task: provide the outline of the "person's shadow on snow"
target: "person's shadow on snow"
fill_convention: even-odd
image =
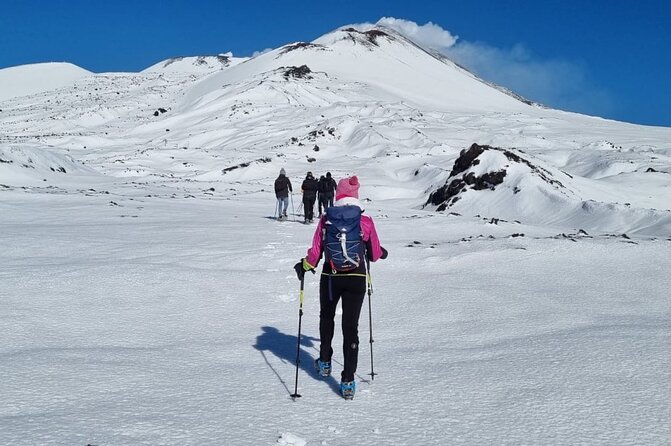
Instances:
[[[289,364],[295,367],[296,362],[297,344],[297,336],[282,333],[277,328],[268,326],[263,326],[261,335],[257,336],[254,348],[260,351],[266,363],[283,385],[289,395],[293,394],[293,387],[295,387],[295,383],[291,382],[292,388],[291,390],[280,374],[269,361],[266,352],[270,352],[284,363]],[[319,339],[301,334],[301,346],[299,356],[299,369],[306,373],[314,379],[326,381],[335,393],[339,393],[339,382],[332,376],[325,378],[321,377],[315,369],[314,364],[316,357],[312,356],[305,348],[309,348],[319,351],[314,341],[319,341]],[[294,367],[291,371],[295,371]]]

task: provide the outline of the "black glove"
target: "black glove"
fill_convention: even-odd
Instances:
[[[303,267],[303,262],[302,258],[299,262],[294,265],[294,269],[296,272],[299,281],[302,281],[304,277],[305,273],[305,271]]]
[[[388,255],[388,251],[383,247],[382,248],[381,246],[382,254],[380,258],[382,259],[386,259]]]

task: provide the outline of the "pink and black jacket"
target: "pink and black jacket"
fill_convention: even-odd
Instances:
[[[373,220],[370,216],[362,214],[360,224],[363,240],[366,246],[366,256],[370,261],[374,262],[381,258],[383,253]],[[323,255],[324,232],[325,228],[326,216],[323,214],[319,221],[313,237],[312,245],[308,250],[304,261],[309,267],[313,269],[317,267]],[[325,263],[322,269],[322,275],[337,276],[366,276],[366,267],[365,262],[362,262],[355,270],[346,272],[335,272]],[[333,206],[357,206],[363,210],[363,207],[357,198],[349,197],[343,197],[335,202]]]

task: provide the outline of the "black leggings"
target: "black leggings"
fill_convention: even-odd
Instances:
[[[304,215],[306,220],[313,220],[314,216],[314,204],[316,199],[316,195],[305,195],[305,193],[303,197],[304,211]]]
[[[358,337],[358,322],[366,290],[366,276],[334,276],[322,275],[320,282],[320,322],[319,326],[321,343],[320,350],[320,358],[325,361],[331,361],[333,353],[332,342],[334,336],[335,320],[335,313],[338,302],[342,297],[342,323],[344,368],[341,375],[343,381],[353,381],[357,367],[359,338]]]

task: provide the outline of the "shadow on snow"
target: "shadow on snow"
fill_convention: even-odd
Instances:
[[[257,336],[254,348],[259,350],[269,368],[270,368],[282,384],[289,395],[294,394],[293,389],[295,382],[291,382],[291,390],[285,381],[268,359],[266,352],[271,353],[285,363],[291,364],[295,367],[296,362],[297,344],[297,336],[284,334],[274,327],[267,326],[263,326],[261,335]],[[299,369],[309,376],[316,380],[325,381],[336,394],[339,394],[339,382],[332,376],[324,378],[320,376],[314,367],[315,357],[305,349],[312,349],[318,352],[318,349],[314,341],[318,341],[320,339],[301,334],[301,347],[299,355]]]

